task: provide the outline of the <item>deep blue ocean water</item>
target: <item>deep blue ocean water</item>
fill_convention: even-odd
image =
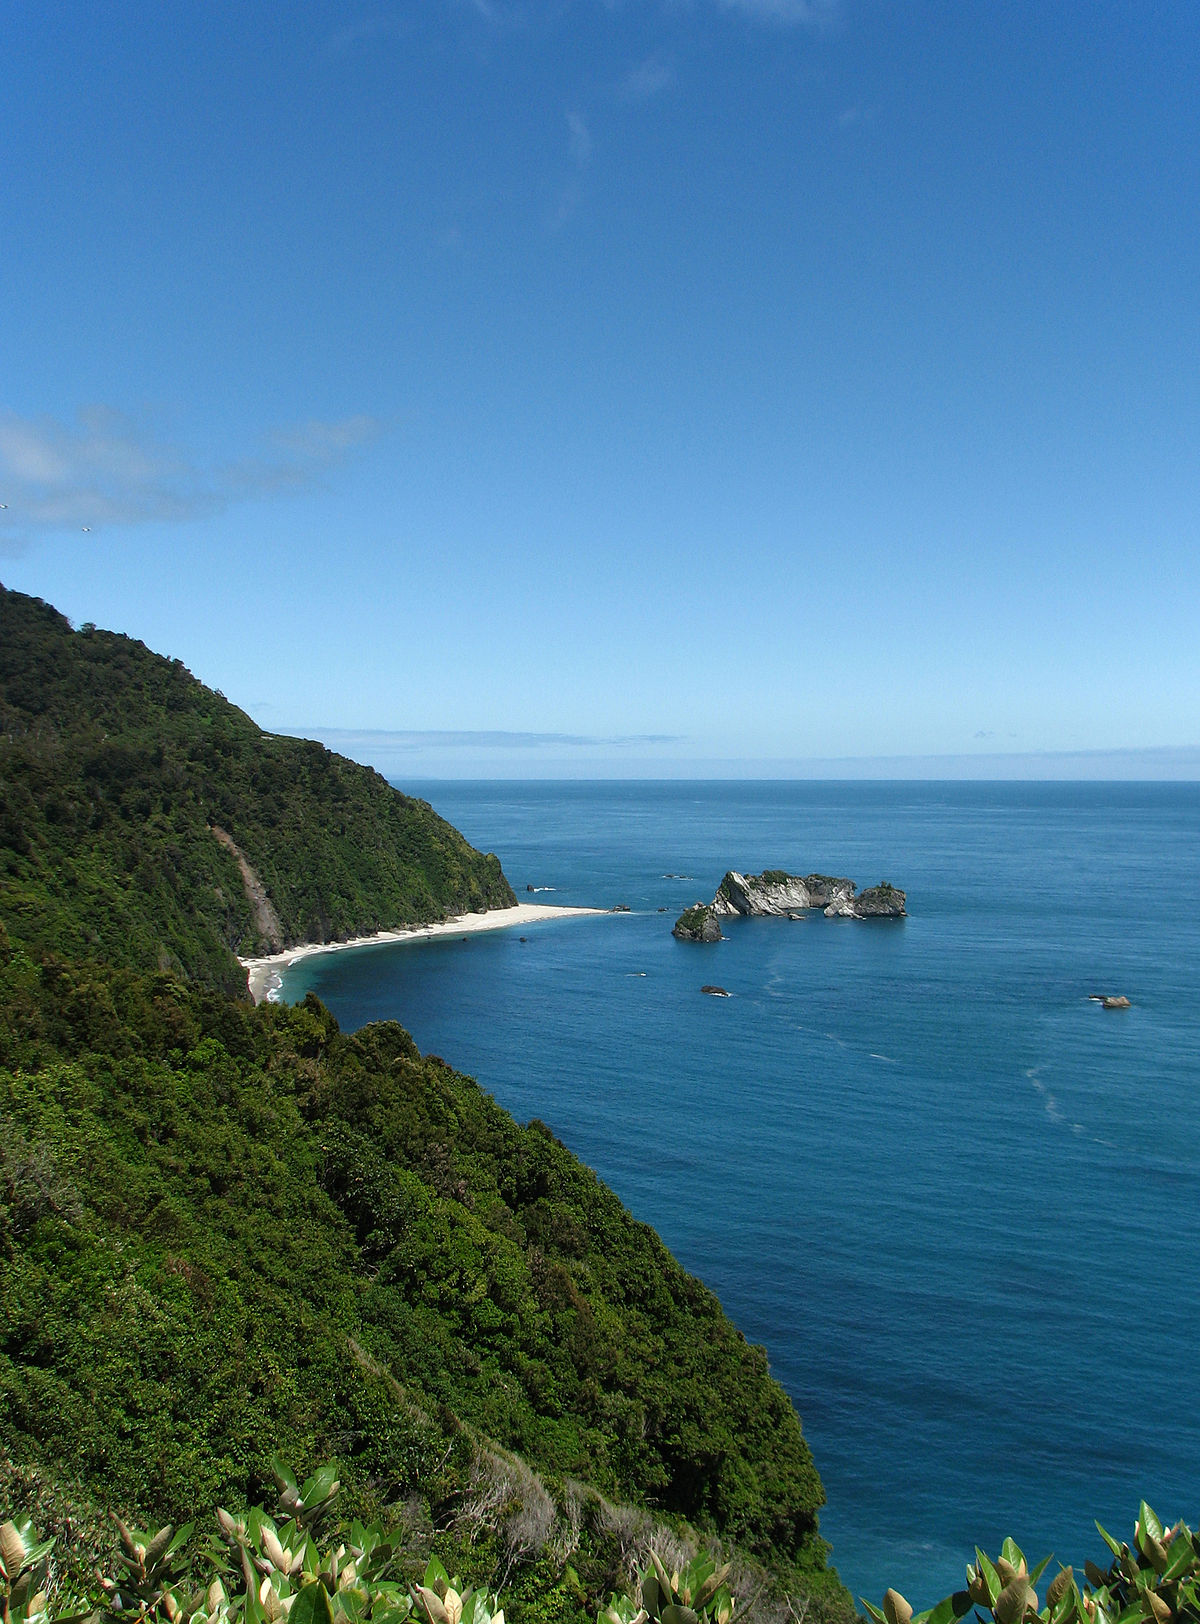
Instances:
[[[414,786],[478,846],[497,851],[515,888],[555,886],[535,900],[598,906],[627,903],[634,912],[307,959],[285,978],[284,997],[315,989],[348,1029],[380,1017],[401,1019],[421,1045],[475,1076],[520,1120],[541,1116],[713,1290],[748,1337],[761,1343],[799,1410],[829,1497],[821,1525],[846,1584],[876,1602],[890,1583],[924,1607],[959,1585],[976,1541],[992,1552],[1009,1532],[1033,1555],[1104,1559],[1092,1518],[1126,1537],[1142,1496],[1167,1518],[1200,1512],[1200,784],[443,783]],[[681,906],[711,895],[726,869],[844,872],[863,886],[885,878],[908,890],[910,917],[902,922],[735,920],[721,945],[681,945],[669,933]],[[1087,996],[1124,992],[1134,1007],[1107,1013]],[[729,989],[727,1001],[700,995],[708,981]]]

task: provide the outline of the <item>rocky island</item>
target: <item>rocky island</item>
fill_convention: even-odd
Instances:
[[[859,892],[853,880],[814,873],[803,877],[791,875],[781,870],[769,870],[757,875],[744,875],[735,871],[727,871],[711,903],[696,903],[681,914],[672,931],[679,940],[713,942],[722,939],[720,917],[771,916],[801,918],[809,911],[820,908],[826,916],[857,919],[905,917],[906,913],[906,893],[885,881]]]

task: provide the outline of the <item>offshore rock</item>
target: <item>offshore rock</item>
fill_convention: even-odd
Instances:
[[[707,984],[702,986],[700,990],[704,994],[715,997],[728,998],[730,995],[728,991],[722,987],[715,985]]]
[[[906,894],[885,881],[858,894],[855,882],[847,878],[814,873],[806,876],[791,875],[781,870],[768,870],[759,875],[744,875],[735,871],[727,872],[710,907],[712,914],[723,917],[777,916],[795,920],[804,918],[808,910],[821,908],[826,916],[859,919],[904,917],[906,913]]]
[[[713,905],[698,903],[682,912],[673,927],[672,934],[682,941],[709,943],[723,940],[723,934]]]
[[[717,914],[727,916],[786,916],[797,911],[834,906],[853,897],[856,889],[854,882],[846,878],[815,874],[802,877],[790,875],[781,870],[770,870],[758,875],[744,875],[732,870],[725,874],[712,905]]]
[[[859,919],[904,917],[906,913],[906,893],[885,881],[876,886],[868,888],[857,895],[842,899],[826,907],[824,911],[827,917],[845,917]]]

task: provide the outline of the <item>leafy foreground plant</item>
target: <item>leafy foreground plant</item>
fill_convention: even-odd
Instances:
[[[340,1487],[333,1466],[322,1467],[301,1485],[278,1456],[272,1464],[280,1496],[275,1517],[258,1507],[237,1516],[217,1510],[218,1536],[193,1544],[193,1525],[141,1531],[114,1517],[120,1538],[119,1575],[107,1576],[96,1570],[96,1592],[82,1597],[55,1583],[52,1538],[41,1542],[23,1515],[0,1524],[0,1576],[3,1580],[3,1624],[98,1624],[106,1618],[166,1624],[407,1624],[505,1624],[497,1596],[467,1587],[435,1557],[428,1560],[421,1581],[411,1585],[403,1576],[404,1554],[396,1538],[355,1520],[330,1539],[319,1534]],[[726,1583],[731,1569],[702,1552],[670,1574],[656,1553],[636,1581],[635,1596],[615,1594],[598,1615],[597,1624],[732,1624],[739,1615]]]
[[[976,1547],[977,1563],[967,1567],[967,1589],[947,1597],[926,1612],[916,1613],[904,1597],[891,1588],[884,1595],[882,1609],[862,1601],[875,1624],[953,1624],[975,1608],[977,1618],[997,1624],[1169,1624],[1200,1619],[1200,1537],[1182,1521],[1167,1529],[1144,1501],[1135,1525],[1135,1546],[1115,1540],[1098,1522],[1097,1528],[1114,1557],[1107,1571],[1085,1562],[1085,1584],[1081,1590],[1071,1566],[1062,1567],[1047,1587],[1044,1605],[1039,1605],[1037,1585],[1052,1558],[1047,1557],[1030,1573],[1023,1552],[1007,1538],[995,1563]]]
[[[669,1573],[656,1553],[651,1552],[651,1567],[639,1576],[636,1599],[626,1595],[614,1595],[599,1615],[597,1624],[733,1624],[736,1605],[727,1587],[730,1565],[717,1566],[706,1552],[702,1551],[682,1569]]]
[[[81,1596],[54,1585],[53,1540],[39,1541],[27,1517],[0,1523],[0,1570],[4,1624],[81,1624],[109,1617],[160,1621],[164,1624],[355,1624],[404,1624],[418,1602],[430,1624],[503,1624],[503,1614],[482,1592],[462,1593],[460,1581],[450,1579],[436,1558],[427,1565],[423,1583],[412,1590],[401,1573],[402,1555],[394,1539],[355,1519],[334,1538],[319,1538],[319,1525],[326,1517],[339,1490],[335,1467],[324,1466],[299,1486],[290,1469],[278,1458],[272,1463],[280,1496],[275,1518],[259,1507],[236,1516],[218,1509],[219,1535],[193,1545],[193,1526],[162,1528],[152,1534],[114,1518],[120,1538],[119,1573],[112,1577],[96,1570],[96,1593]]]

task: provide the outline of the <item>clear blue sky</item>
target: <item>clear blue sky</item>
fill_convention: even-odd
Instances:
[[[999,755],[1074,770],[1200,776],[1200,4],[1130,0],[382,0],[256,4],[241,0],[7,0],[0,137],[0,576],[9,584],[177,656],[269,728],[322,735],[398,775],[811,771],[840,758],[953,758],[981,771]]]

